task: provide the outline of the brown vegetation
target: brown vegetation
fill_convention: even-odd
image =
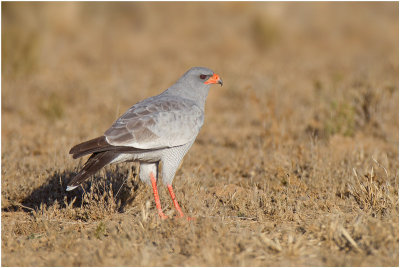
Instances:
[[[2,264],[6,266],[152,266],[175,265],[228,266],[292,266],[296,265],[335,266],[396,266],[399,260],[398,91],[398,3],[216,3],[212,2],[198,3],[20,3],[2,2],[2,151],[1,168]],[[223,77],[224,88],[212,87],[207,103],[205,125],[174,180],[175,192],[185,213],[198,219],[191,222],[174,219],[174,209],[164,188],[160,187],[162,203],[170,219],[163,221],[158,218],[153,202],[151,189],[139,181],[135,167],[129,164],[113,165],[98,173],[78,190],[66,193],[65,186],[83,163],[70,157],[67,152],[76,143],[98,136],[122,113],[133,104],[166,88],[191,66],[208,66]]]

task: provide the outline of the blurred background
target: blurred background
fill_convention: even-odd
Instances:
[[[272,131],[273,125],[291,121],[287,128],[310,131],[323,136],[338,133],[352,135],[371,122],[385,129],[371,128],[374,135],[382,135],[394,142],[397,138],[397,113],[388,112],[398,109],[398,104],[392,96],[398,91],[398,7],[396,3],[220,3],[216,2],[198,3],[91,3],[77,2],[49,3],[2,3],[2,10],[2,115],[5,119],[18,109],[18,129],[22,125],[29,127],[29,122],[44,121],[60,121],[70,127],[68,121],[76,116],[96,120],[95,125],[107,122],[98,129],[103,129],[129,106],[141,99],[164,90],[192,66],[208,66],[224,78],[225,88],[211,93],[210,102],[221,103],[220,98],[240,98],[240,103],[228,102],[234,107],[248,108],[247,104],[254,108],[252,101],[268,108],[260,119],[247,109],[248,119],[258,121]],[[375,110],[380,98],[389,95],[388,101],[376,116]],[[89,111],[112,110],[104,114],[107,118],[90,117]],[[11,125],[2,129],[6,140],[10,130]]]
[[[36,2],[2,2],[2,88],[1,92],[2,144],[2,209],[27,200],[37,206],[49,193],[32,196],[32,192],[50,181],[68,180],[71,172],[76,172],[78,164],[68,154],[69,149],[77,143],[100,135],[130,106],[169,87],[191,66],[207,66],[223,77],[224,87],[212,87],[207,101],[205,124],[174,183],[186,185],[186,191],[200,195],[230,183],[247,191],[255,187],[242,184],[249,181],[258,185],[277,182],[276,193],[288,190],[287,178],[316,191],[316,195],[325,193],[333,203],[351,202],[345,185],[352,182],[354,168],[365,174],[371,170],[371,156],[389,171],[390,177],[382,171],[377,184],[398,188],[399,34],[399,2],[314,2],[310,3],[244,2]],[[383,199],[395,206],[383,221],[398,225],[398,195],[394,189],[391,198]],[[205,188],[201,191],[187,184],[183,178],[195,176]],[[200,202],[186,200],[182,203],[200,212],[206,207]],[[317,265],[341,265],[328,249],[326,258],[333,262],[322,262]],[[239,265],[243,263],[209,263],[204,265]],[[376,264],[381,265],[392,258],[383,256]],[[269,197],[275,190],[260,187]],[[328,218],[322,213],[314,222]],[[61,189],[57,200],[61,200],[65,193]],[[381,210],[376,201],[374,213]],[[383,245],[380,254],[388,252]],[[238,213],[234,210],[222,214]],[[353,219],[355,215],[343,213]],[[200,262],[187,263],[195,266]],[[331,241],[323,238],[316,241]]]

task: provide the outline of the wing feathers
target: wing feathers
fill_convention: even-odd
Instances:
[[[70,149],[69,154],[73,154],[73,158],[75,159],[85,155],[88,154],[92,153],[106,150],[106,148],[111,146],[106,140],[105,136],[101,136],[85,142],[76,145]]]
[[[194,139],[197,135],[203,123],[204,117],[204,112],[194,102],[187,99],[158,95],[157,99],[151,98],[143,101],[134,105],[113,124],[104,134],[107,138],[107,141],[115,146],[130,146],[142,149],[158,149],[183,145]]]
[[[82,169],[73,179],[70,183],[68,189],[71,190],[103,167],[111,162],[122,153],[143,153],[151,151],[162,150],[169,147],[180,146],[192,141],[197,135],[203,123],[204,117],[204,111],[197,106],[194,102],[186,99],[160,95],[155,97],[147,99],[133,106],[112,125],[105,133],[105,135],[82,143],[72,147],[69,153],[72,154],[74,159],[78,158],[85,155],[92,154],[87,161]]]
[[[81,143],[72,147],[69,153],[72,154],[74,159],[76,159],[89,154],[102,152],[125,153],[141,153],[146,152],[151,150],[142,149],[126,146],[114,146],[108,143],[105,136],[102,136],[97,138]]]
[[[105,151],[107,152],[94,153],[87,161],[80,172],[69,182],[68,186],[71,190],[83,182],[89,177],[108,164],[120,154],[113,152],[109,151]]]

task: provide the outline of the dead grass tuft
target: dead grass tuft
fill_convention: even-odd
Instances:
[[[398,191],[392,187],[387,179],[385,180],[380,179],[374,174],[374,170],[372,166],[370,173],[363,176],[359,178],[357,172],[353,168],[355,180],[351,183],[348,186],[349,193],[353,196],[360,208],[375,217],[384,215],[387,210],[398,209],[398,202],[391,197],[398,195]]]

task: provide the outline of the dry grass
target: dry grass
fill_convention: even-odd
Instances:
[[[398,79],[398,3],[45,3],[8,3],[2,3],[2,215],[2,264],[6,266],[161,266],[245,266],[397,266],[399,261],[399,252]],[[207,104],[205,125],[174,180],[176,195],[186,213],[198,219],[191,222],[172,218],[162,222],[157,216],[150,188],[138,181],[136,168],[128,164],[111,166],[97,174],[81,190],[65,193],[65,186],[84,161],[73,161],[67,152],[72,145],[101,134],[120,114],[137,101],[160,92],[172,83],[190,66],[209,66],[223,77],[225,86],[211,89]],[[167,214],[173,216],[174,211],[165,189],[160,187],[161,198]]]

